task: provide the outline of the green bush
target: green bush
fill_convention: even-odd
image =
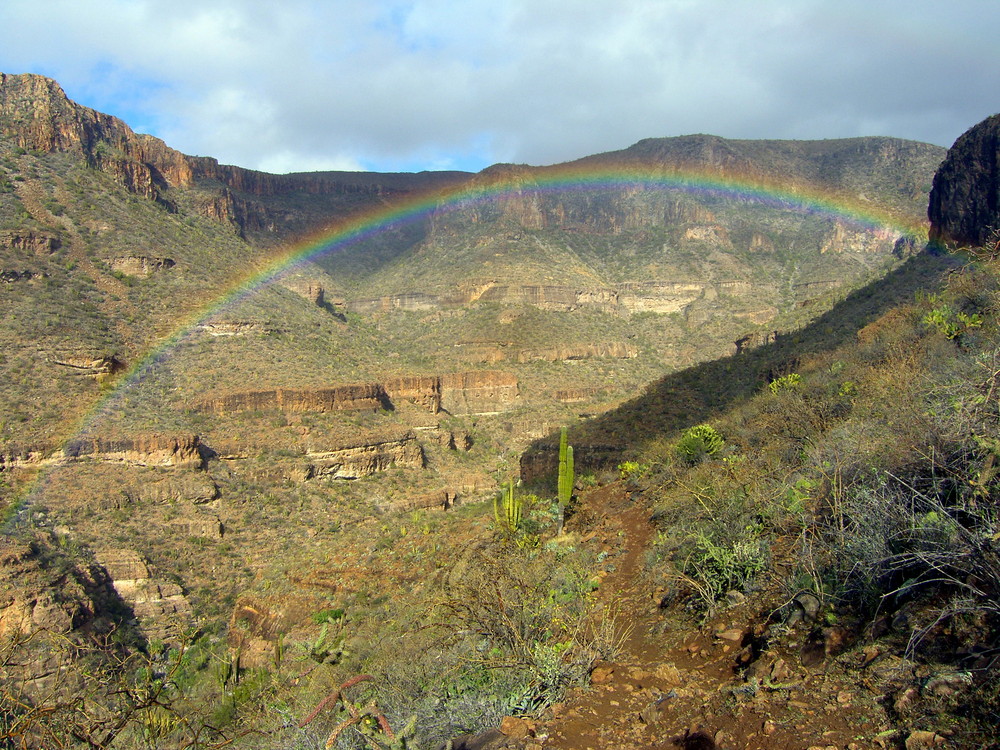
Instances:
[[[683,460],[690,464],[696,463],[705,457],[712,456],[718,453],[724,445],[724,440],[714,428],[707,424],[702,424],[688,428],[682,435],[676,446],[676,452]]]
[[[769,389],[771,393],[776,395],[780,392],[794,390],[801,385],[801,376],[797,373],[791,373],[777,378],[769,382]]]

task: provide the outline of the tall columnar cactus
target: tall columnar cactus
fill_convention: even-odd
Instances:
[[[514,495],[514,484],[511,479],[504,487],[501,495],[494,498],[494,513],[497,524],[509,534],[514,534],[518,529],[521,523],[523,507],[523,499]]]
[[[564,426],[561,430],[559,452],[559,461],[557,487],[557,495],[559,506],[559,532],[561,535],[565,515],[565,511],[571,500],[575,481],[574,468],[573,447],[568,444],[567,430]]]

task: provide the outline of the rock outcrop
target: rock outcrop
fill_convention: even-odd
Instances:
[[[980,246],[992,238],[1000,227],[1000,114],[996,114],[972,127],[956,140],[935,174],[928,207],[928,217],[931,223],[930,240],[940,245]]]
[[[145,560],[136,551],[128,549],[105,549],[94,552],[98,563],[106,570],[114,589],[125,603],[130,606],[143,633],[149,639],[169,640],[176,639],[192,622],[191,606],[179,585],[154,578]]]
[[[492,413],[505,411],[515,404],[519,396],[518,380],[513,374],[495,371],[474,371],[447,374],[441,376],[441,398],[442,408],[452,414],[471,414]]]
[[[26,270],[21,271],[9,269],[0,269],[0,283],[9,284],[19,282],[29,281],[40,276],[38,273]]]
[[[97,379],[117,373],[123,370],[125,366],[116,356],[98,356],[76,353],[68,353],[60,355],[54,355],[49,360],[52,364],[63,369],[68,374],[92,377]]]
[[[0,232],[0,247],[14,251],[39,256],[46,256],[58,250],[62,245],[62,241],[58,235],[47,232],[24,230],[9,230]]]
[[[113,631],[121,638],[128,639],[132,626],[127,620],[128,614],[103,568],[67,558],[60,550],[50,548],[44,540],[22,541],[2,536],[0,540],[0,657],[4,666],[0,671],[0,681],[6,681],[5,688],[23,691],[24,696],[52,694],[61,690],[71,693],[85,685],[87,673],[74,668],[74,660],[84,650],[96,658]]]
[[[88,590],[94,584],[75,568],[61,578],[52,571],[47,571],[42,552],[37,545],[4,537],[0,542],[0,616],[0,639],[18,634],[27,635],[36,630],[46,630],[52,633],[66,634],[93,618],[96,607]]]
[[[435,414],[441,410],[442,390],[441,379],[436,376],[405,376],[396,378],[390,378],[383,380],[382,385],[387,397],[393,404],[408,403],[422,407]]]
[[[68,442],[63,449],[64,458],[71,461],[88,459],[96,461],[128,464],[140,466],[155,466],[179,468],[201,468],[203,464],[202,448],[199,437],[195,435],[165,435],[152,434],[129,437],[113,438],[96,436],[76,438]]]
[[[521,350],[517,355],[517,362],[524,363],[534,361],[568,361],[601,358],[608,358],[629,359],[638,356],[638,348],[621,342],[611,342],[601,344],[581,345]]]
[[[236,392],[197,402],[193,405],[194,409],[222,416],[248,411],[277,410],[286,413],[318,413],[342,411],[376,411],[389,407],[387,395],[383,387],[376,383],[364,383],[313,389],[288,389],[280,388],[269,390]]]
[[[513,374],[495,371],[469,371],[442,375],[390,377],[378,383],[352,384],[310,389],[280,389],[237,392],[206,399],[192,404],[192,409],[224,416],[249,411],[277,410],[286,413],[318,413],[344,411],[366,411],[393,410],[397,404],[406,403],[424,408],[433,413],[443,410],[456,414],[506,411],[518,398],[518,380]]]
[[[410,430],[400,435],[380,438],[362,436],[355,440],[329,449],[315,448],[306,453],[309,468],[305,478],[322,477],[337,479],[356,479],[384,471],[392,467],[423,469],[425,464],[423,448]]]
[[[278,328],[259,321],[245,320],[235,320],[231,321],[218,321],[201,323],[196,326],[197,330],[214,337],[225,336],[242,336],[250,334],[264,335],[278,332]]]

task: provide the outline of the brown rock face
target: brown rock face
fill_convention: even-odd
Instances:
[[[170,436],[152,434],[121,438],[86,437],[76,439],[67,443],[63,450],[64,457],[70,460],[89,459],[98,461],[124,463],[146,466],[201,468],[203,462],[199,437],[194,435]]]
[[[115,590],[124,602],[130,605],[145,635],[149,638],[167,640],[176,637],[191,623],[192,615],[191,607],[179,585],[155,579],[151,573],[144,559],[132,549],[106,549],[95,552],[95,557],[108,574]]]
[[[143,256],[121,256],[107,260],[112,271],[131,276],[147,277],[159,270],[172,268],[176,263],[171,259]]]
[[[337,479],[355,479],[381,472],[395,466],[403,468],[423,468],[425,464],[423,449],[411,431],[398,436],[380,439],[369,438],[350,444],[334,447],[327,450],[314,450],[307,453],[310,465],[309,477],[325,477]]]
[[[96,357],[84,354],[65,354],[53,357],[50,361],[52,364],[65,369],[68,373],[98,378],[119,372],[124,368],[124,364],[115,357],[111,356]]]
[[[454,414],[506,411],[518,397],[518,380],[513,374],[491,371],[472,371],[435,376],[406,376],[386,379],[380,383],[343,385],[314,389],[280,389],[231,393],[195,403],[192,408],[221,415],[227,415],[248,411],[278,410],[287,413],[392,410],[397,403],[415,404],[435,414],[442,409]]]
[[[930,237],[932,242],[942,245],[975,246],[984,244],[995,230],[1000,228],[1000,114],[990,117],[973,127],[957,139],[935,174],[929,200],[928,215],[931,222]]]
[[[405,376],[383,380],[382,385],[390,401],[394,404],[404,402],[420,406],[435,414],[441,410],[441,381],[439,377],[433,376]]]
[[[441,388],[442,408],[452,414],[466,414],[499,412],[504,411],[517,401],[519,394],[517,378],[512,374],[493,371],[450,373],[441,376]]]
[[[638,353],[636,347],[619,342],[608,342],[610,343],[523,350],[517,353],[517,361],[523,363],[537,360],[546,361],[565,361],[598,358],[612,358],[627,359],[636,357]]]
[[[387,407],[386,392],[380,384],[369,383],[337,386],[319,389],[280,389],[232,393],[196,403],[193,408],[221,415],[227,415],[246,411],[277,410],[287,413],[378,410]]]
[[[26,230],[0,231],[0,248],[4,248],[18,252],[40,256],[49,255],[61,247],[61,240],[56,234]]]

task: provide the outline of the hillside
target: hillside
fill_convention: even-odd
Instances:
[[[120,121],[69,102],[55,83],[36,76],[1,76],[0,81],[0,246],[4,403],[0,480],[9,531],[0,554],[3,717],[9,733],[40,745],[159,746],[231,742],[248,747],[321,746],[348,707],[294,728],[325,695],[357,672],[372,673],[380,705],[397,729],[415,711],[422,744],[499,724],[504,715],[535,716],[586,680],[595,662],[648,642],[624,639],[622,586],[648,597],[679,575],[694,589],[674,591],[685,633],[718,608],[717,594],[755,595],[755,575],[724,585],[677,565],[703,536],[717,550],[733,528],[755,527],[753,545],[775,544],[775,571],[785,571],[806,521],[761,508],[828,470],[811,452],[827,433],[849,425],[850,403],[872,410],[895,392],[866,384],[907,372],[901,362],[857,350],[857,332],[890,329],[945,370],[985,359],[991,333],[988,274],[957,274],[948,297],[928,297],[955,263],[923,252],[928,189],[942,149],[886,138],[815,142],[729,141],[710,136],[647,140],[625,150],[552,167],[498,165],[479,173],[265,175],[178,153]],[[560,536],[550,480],[558,428],[567,423],[578,458],[578,510]],[[727,453],[687,468],[674,457],[681,430],[708,420],[724,435]],[[945,306],[983,317],[975,331],[942,345],[920,318]],[[499,486],[521,474],[521,517],[512,525],[490,507]],[[874,452],[892,443],[891,429],[876,421],[860,429]],[[770,400],[768,383],[796,374],[790,405]],[[714,499],[752,498],[751,506],[700,513]],[[734,473],[752,478],[753,486],[710,484]],[[65,691],[73,688],[102,708],[90,712]],[[640,613],[643,626],[662,627],[657,610]],[[655,509],[659,536],[643,522]],[[822,596],[836,618],[841,600]],[[916,404],[925,391],[899,391]],[[840,393],[848,380],[862,395]]]

